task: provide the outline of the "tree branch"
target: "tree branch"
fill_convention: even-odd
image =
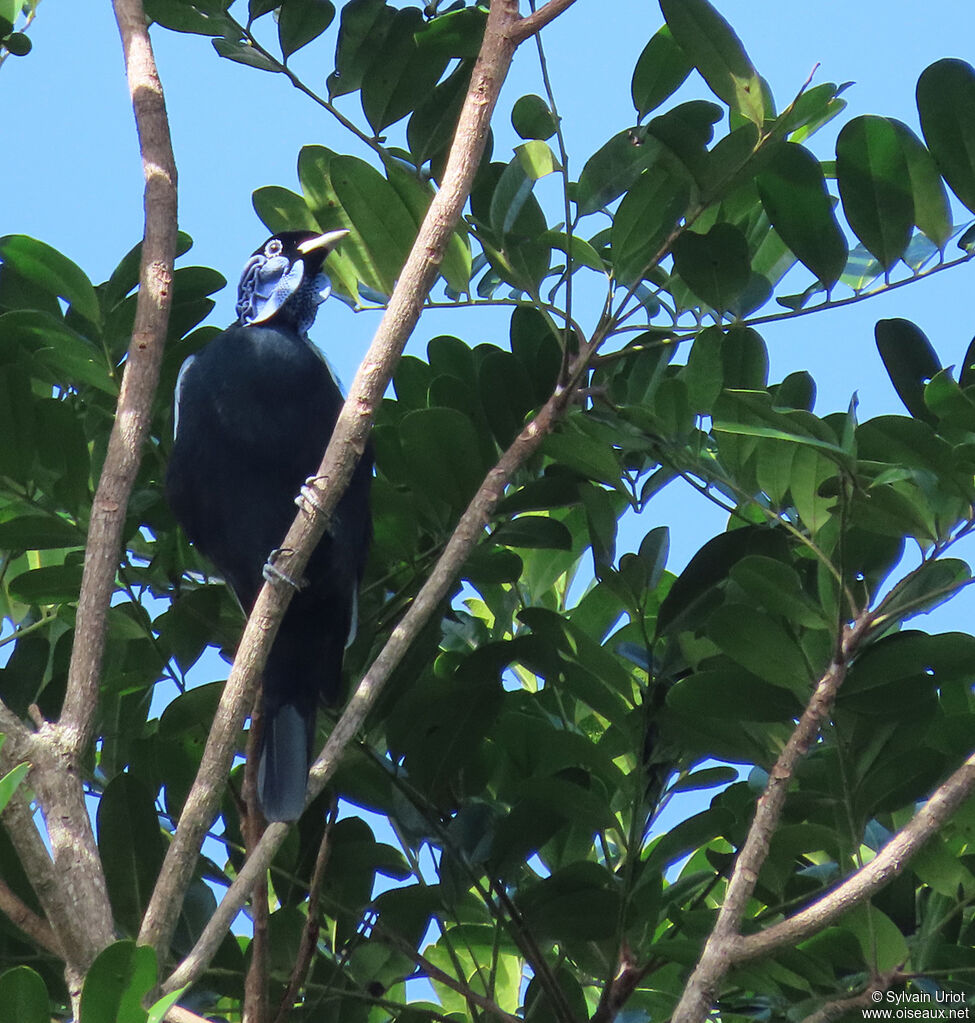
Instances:
[[[571,6],[576,0],[549,0],[543,7],[529,15],[520,19],[513,28],[511,35],[515,45],[519,45],[524,40],[537,33]]]
[[[852,625],[845,628],[840,648],[826,672],[820,680],[797,726],[773,767],[764,791],[757,804],[756,811],[745,842],[737,858],[717,920],[672,1018],[672,1023],[697,1023],[706,1017],[721,980],[736,961],[740,938],[740,923],[768,853],[771,838],[776,828],[795,769],[817,736],[822,723],[829,715],[837,690],[844,680],[849,663],[872,625],[872,616],[865,611]]]
[[[58,728],[70,757],[76,758],[89,744],[98,698],[98,683],[104,649],[108,608],[114,587],[127,505],[141,458],[141,451],[149,430],[152,400],[157,386],[172,295],[173,269],[177,230],[176,173],[161,82],[158,77],[141,0],[114,0],[142,157],[145,180],[145,223],[136,314],[114,423],[103,468],[93,502],[66,694]]]
[[[739,962],[763,956],[778,948],[793,945],[820,931],[855,906],[869,898],[902,872],[910,860],[975,790],[975,751],[965,762],[932,794],[907,825],[880,850],[875,857],[827,894],[793,916],[758,933],[739,938],[735,952],[735,960]]]
[[[28,906],[7,886],[6,882],[0,879],[0,910],[38,947],[59,958],[64,959],[64,953],[56,935],[47,920],[37,914]]]
[[[374,414],[438,273],[443,254],[467,200],[488,135],[491,117],[515,49],[509,32],[518,16],[516,0],[496,0],[490,9],[482,43],[439,191],[434,197],[372,343],[356,375],[317,474],[318,509],[299,512],[281,547],[292,552],[288,568],[289,574],[300,577],[366,446]],[[215,815],[236,740],[270,647],[292,593],[292,587],[264,584],[246,626],[203,755],[199,772],[189,795],[147,911],[139,939],[160,951],[168,948],[179,911],[178,893],[185,891],[202,839]],[[271,825],[259,848],[280,840],[287,828]]]

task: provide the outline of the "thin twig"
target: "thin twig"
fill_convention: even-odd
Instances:
[[[307,919],[303,930],[298,953],[285,993],[281,1000],[274,1023],[287,1023],[299,992],[304,985],[314,957],[320,926],[318,916],[325,870],[330,855],[332,830],[337,814],[337,799],[333,797],[318,852],[309,888]]]
[[[64,953],[57,936],[46,919],[37,914],[18,897],[9,887],[6,882],[0,879],[0,909],[35,945],[60,959],[64,959]]]
[[[251,897],[252,936],[249,950],[250,958],[245,979],[244,1006],[243,1023],[267,1023],[269,1013],[268,990],[269,926],[269,892],[266,872],[254,887]],[[258,695],[251,713],[251,724],[248,735],[242,792],[241,832],[247,856],[251,854],[258,844],[266,826],[260,807],[258,795],[258,766],[264,726],[262,700]]]
[[[515,24],[511,32],[512,41],[516,46],[532,35],[537,33],[571,6],[576,0],[550,0],[543,7],[529,15],[522,18]]]
[[[855,995],[826,1002],[815,1012],[804,1018],[803,1023],[830,1023],[858,1010],[877,1004],[876,992],[886,992],[899,977],[899,971],[895,970],[872,978],[864,990]]]

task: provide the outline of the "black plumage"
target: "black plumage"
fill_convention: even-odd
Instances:
[[[318,306],[330,290],[320,267],[327,254],[346,232],[317,236],[301,232],[284,232],[269,239],[247,263],[239,285],[238,321],[184,363],[176,390],[175,437],[165,485],[170,505],[190,540],[216,567],[248,612],[262,587],[267,558],[281,544],[295,516],[295,498],[307,477],[316,472],[344,399],[326,361],[306,336]],[[367,451],[333,515],[328,530],[313,553],[271,648],[263,678],[264,739],[259,784],[263,812],[269,820],[295,820],[303,807],[318,701],[334,701],[340,689],[343,654],[355,627],[357,587],[362,576],[370,538],[369,495],[373,461]]]

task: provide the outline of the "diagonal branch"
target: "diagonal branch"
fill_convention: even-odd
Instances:
[[[439,191],[435,194],[372,344],[353,382],[317,476],[319,511],[300,512],[281,546],[290,551],[289,574],[300,577],[365,448],[375,411],[437,275],[444,251],[466,204],[487,138],[494,108],[514,52],[511,30],[518,17],[517,0],[497,0],[491,5],[482,43]],[[215,815],[237,737],[249,708],[270,646],[292,594],[290,587],[265,584],[250,615],[192,788],[144,918],[139,940],[161,951],[168,948],[179,911],[180,895],[186,888],[204,835]],[[273,826],[267,831],[261,845],[282,834],[284,829]]]
[[[540,9],[520,19],[513,29],[511,35],[516,45],[537,33],[571,6],[576,0],[549,0]]]
[[[734,955],[737,962],[758,958],[784,946],[792,946],[818,932],[855,906],[869,898],[901,873],[911,859],[975,790],[975,751],[965,762],[932,794],[907,825],[884,846],[873,859],[824,896],[793,916],[762,931],[739,939]]]
[[[837,691],[844,680],[849,663],[869,631],[873,620],[869,612],[865,612],[850,626],[845,627],[841,645],[828,669],[819,682],[798,724],[772,769],[765,790],[760,798],[745,842],[737,858],[717,920],[672,1018],[673,1023],[696,1023],[706,1018],[720,982],[736,960],[736,951],[740,940],[740,923],[768,853],[771,838],[777,826],[796,767],[815,740],[823,721],[828,717]]]

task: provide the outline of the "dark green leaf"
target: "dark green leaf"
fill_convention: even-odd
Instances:
[[[383,40],[379,45],[362,78],[361,95],[363,112],[375,132],[379,133],[417,108],[437,84],[447,65],[449,58],[430,53],[418,46],[414,37],[424,23],[419,9],[410,7],[397,11]]]
[[[906,163],[913,197],[915,225],[939,248],[943,250],[952,233],[953,227],[950,207],[944,184],[933,157],[909,127],[899,120],[889,119],[899,140]]]
[[[726,785],[737,780],[739,775],[737,769],[730,767],[713,767],[696,771],[678,780],[672,787],[672,791],[678,792],[685,791],[694,791]]]
[[[235,30],[222,9],[217,9],[215,4],[203,2],[190,2],[190,0],[145,0],[144,5],[145,14],[153,21],[171,30],[209,36],[221,36]]]
[[[660,607],[657,617],[656,630],[658,637],[684,621],[697,603],[727,578],[732,568],[745,556],[759,554],[774,556],[780,549],[783,542],[780,536],[766,527],[750,526],[716,536],[710,540],[695,554],[674,583]]]
[[[612,877],[604,868],[594,863],[579,862],[566,867],[523,892],[519,900],[519,905],[530,926],[542,935],[568,942],[598,940],[614,935],[619,907],[619,895],[612,884]]]
[[[917,418],[933,424],[937,419],[926,405],[924,395],[926,385],[942,368],[936,352],[921,329],[909,320],[898,318],[879,320],[874,328],[877,347],[895,389],[910,413]]]
[[[98,846],[115,920],[132,936],[137,935],[163,859],[165,849],[156,814],[153,795],[146,786],[131,774],[125,773],[116,776],[108,785],[99,803],[97,818]]]
[[[669,27],[684,53],[688,56],[714,93],[734,110],[760,127],[763,123],[765,107],[761,81],[740,40],[730,25],[707,0],[660,0],[660,6]]]
[[[101,311],[94,288],[85,273],[74,263],[51,246],[24,235],[8,235],[0,238],[0,261],[14,269],[19,275],[50,294],[65,299],[78,313],[97,326],[101,324]]]
[[[156,983],[157,975],[156,953],[150,946],[138,946],[132,941],[119,941],[103,950],[98,956],[85,977],[80,1004],[80,1023],[146,1023],[147,1013],[142,1007],[142,1001]]]
[[[682,48],[676,43],[669,27],[665,24],[651,38],[638,59],[631,82],[631,93],[634,105],[641,119],[658,106],[680,87],[691,71],[691,66]]]
[[[793,143],[780,142],[771,144],[766,151],[766,159],[756,181],[764,208],[775,230],[800,261],[804,263],[829,290],[836,283],[846,266],[848,246],[836,220],[821,167],[815,157],[806,149]]]
[[[836,143],[838,185],[846,216],[853,231],[888,272],[903,255],[911,236],[915,216],[911,182],[902,145],[894,126],[885,118],[868,115],[855,118],[846,124],[840,133]]]
[[[662,255],[666,255],[665,246],[686,211],[690,198],[690,190],[687,182],[661,165],[641,177],[623,199],[614,217],[611,239],[611,245],[615,277],[626,284],[641,279]]]
[[[278,20],[278,32],[280,45],[285,61],[293,53],[318,37],[331,23],[335,14],[334,5],[328,0],[283,0]]]
[[[473,59],[479,55],[486,19],[486,11],[477,6],[462,7],[440,15],[424,23],[415,33],[416,43],[428,59],[441,58],[451,59],[456,58]]]
[[[53,565],[30,570],[19,575],[10,581],[9,588],[12,595],[25,604],[37,604],[41,605],[54,604],[77,600],[80,589],[83,568],[79,563],[69,565]]]
[[[399,429],[403,452],[409,470],[413,488],[446,501],[457,511],[462,510],[473,495],[484,474],[478,437],[470,418],[453,409],[433,408],[410,412],[402,420]]]
[[[335,71],[326,79],[331,100],[360,88],[364,75],[393,24],[397,12],[382,0],[351,0],[342,7],[336,52]]]
[[[524,139],[547,140],[555,134],[557,125],[555,119],[546,102],[540,96],[531,94],[520,97],[513,106],[511,117],[512,125],[519,136]]]
[[[314,216],[302,196],[280,186],[265,186],[254,191],[252,198],[253,206],[258,216],[268,229],[275,233],[284,230],[298,230],[319,231],[319,226]]]
[[[572,550],[572,537],[567,527],[557,520],[552,518],[532,515],[524,515],[501,524],[493,533],[491,538],[494,542],[509,547]]]
[[[945,558],[927,562],[894,588],[882,605],[885,619],[898,620],[929,611],[948,600],[971,581],[971,572],[969,566],[959,559]]]
[[[722,375],[724,388],[751,390],[764,390],[767,384],[769,364],[767,347],[761,335],[753,328],[736,325],[726,331],[721,344]]]
[[[917,84],[916,97],[922,131],[927,145],[948,185],[968,209],[975,211],[975,71],[970,64],[958,59],[942,59],[929,66],[920,76]]]
[[[743,604],[729,603],[716,609],[707,621],[707,635],[724,653],[754,675],[775,686],[790,689],[804,697],[810,686],[812,672],[803,651],[784,625],[764,612]]]
[[[28,966],[19,966],[6,970],[0,977],[0,1023],[50,1023],[52,1016],[47,990],[43,980],[39,974]]]
[[[381,283],[383,294],[391,294],[416,235],[416,225],[409,209],[389,182],[369,164],[355,157],[337,156],[330,163],[331,184],[337,197],[350,221],[372,269]]]
[[[22,763],[13,768],[0,778],[0,813],[5,808],[31,768],[30,763]]]
[[[747,239],[738,228],[726,223],[717,223],[704,236],[691,231],[684,231],[675,242],[673,248],[675,270],[694,293],[711,308],[719,312],[725,312],[748,284],[751,272]]]
[[[607,205],[630,188],[644,169],[650,166],[660,155],[662,148],[657,140],[647,135],[644,129],[632,128],[621,132],[614,136],[586,162],[572,195],[581,215],[593,213]]]
[[[249,43],[238,39],[234,35],[222,38],[216,38],[211,41],[215,50],[220,56],[241,64],[274,73],[278,72],[282,69],[276,63]]]
[[[490,207],[490,224],[494,231],[501,237],[511,232],[526,203],[531,196],[534,180],[527,174],[521,161],[516,157],[507,166],[502,173],[494,190]]]
[[[9,551],[45,550],[85,546],[85,536],[78,526],[55,516],[26,515],[0,523],[0,550]]]
[[[723,718],[728,720],[764,722],[787,721],[800,715],[803,704],[786,689],[763,681],[746,671],[732,667],[698,672],[678,681],[667,694],[667,705],[684,715]]]
[[[14,56],[25,56],[30,53],[33,45],[30,37],[23,33],[19,32],[15,32],[6,36],[2,41],[2,45]]]
[[[407,140],[410,150],[416,158],[418,166],[430,159],[438,156],[450,145],[470,80],[472,66],[468,60],[460,63],[454,72],[434,89],[424,101],[417,106],[407,125]]]

